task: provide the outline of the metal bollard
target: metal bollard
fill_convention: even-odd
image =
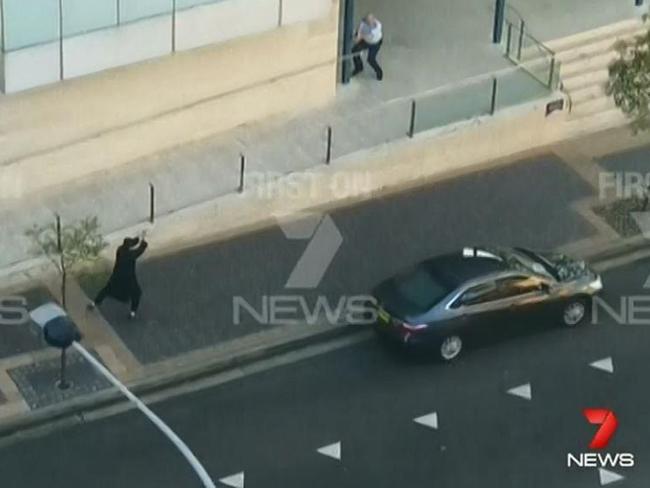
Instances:
[[[416,113],[416,101],[412,99],[411,105],[411,109],[410,122],[408,134],[409,138],[413,138],[414,136],[415,131]]]
[[[331,163],[332,155],[332,127],[328,125],[327,130],[327,143],[326,160],[326,164],[330,164]]]
[[[149,220],[151,224],[153,224],[155,220],[155,188],[153,184],[149,182]]]
[[[240,156],[240,181],[238,191],[239,193],[243,193],[244,189],[245,181],[245,169],[246,159],[243,153]]]

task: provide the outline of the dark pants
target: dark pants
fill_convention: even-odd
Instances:
[[[354,64],[354,72],[355,74],[363,70],[363,64],[359,53],[367,49],[368,51],[368,55],[367,59],[368,63],[374,70],[378,79],[381,80],[383,77],[383,71],[377,62],[376,58],[383,43],[383,40],[375,44],[369,44],[363,40],[361,40],[354,45],[352,49],[352,53],[355,54],[353,58]]]
[[[139,286],[135,286],[129,293],[129,299],[131,303],[130,311],[135,312],[138,310],[142,294],[142,290]],[[109,284],[102,289],[100,291],[93,302],[98,306],[102,303],[107,296],[111,296],[111,291]]]

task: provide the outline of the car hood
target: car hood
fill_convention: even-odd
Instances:
[[[585,261],[575,259],[560,253],[550,252],[540,253],[536,253],[546,261],[553,270],[559,282],[566,282],[576,280],[592,274]]]

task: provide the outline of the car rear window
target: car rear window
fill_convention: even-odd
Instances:
[[[420,313],[424,313],[430,309],[450,292],[449,288],[439,281],[434,278],[427,270],[420,268],[397,280],[397,292],[406,300]]]

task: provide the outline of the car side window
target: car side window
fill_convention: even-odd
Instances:
[[[504,299],[526,294],[540,290],[542,282],[537,277],[529,277],[520,276],[514,277],[503,278],[496,281],[496,292],[493,300]]]
[[[496,286],[494,282],[487,282],[469,288],[452,304],[453,308],[456,308],[460,306],[468,306],[483,303],[490,300],[490,296],[496,292]]]
[[[472,287],[468,289],[452,304],[452,308],[457,308],[460,306],[469,306],[510,298],[540,290],[542,281],[537,278],[521,276],[503,278],[492,282],[483,283]]]

